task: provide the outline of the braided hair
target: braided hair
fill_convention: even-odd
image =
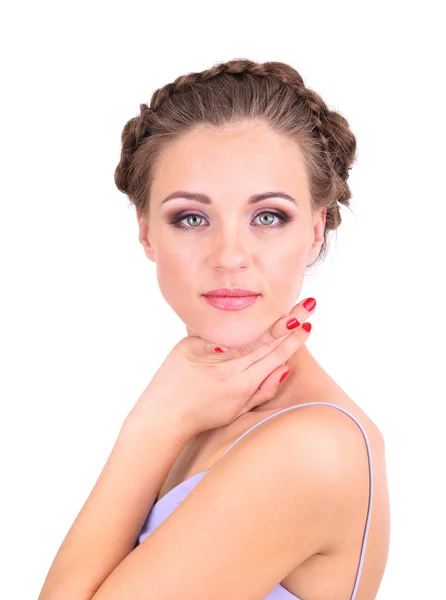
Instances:
[[[340,204],[348,207],[351,193],[347,182],[352,165],[356,159],[356,140],[346,119],[336,111],[330,110],[319,94],[306,87],[300,74],[290,65],[280,62],[260,63],[245,59],[235,59],[215,66],[205,71],[183,75],[154,92],[149,105],[140,103],[140,114],[132,118],[125,124],[121,136],[121,156],[114,174],[115,185],[126,195],[144,217],[148,215],[150,191],[157,159],[167,145],[201,123],[219,127],[237,124],[249,119],[264,121],[277,132],[287,136],[297,143],[303,156],[308,176],[310,196],[313,209],[327,208],[324,239],[317,261],[324,259],[327,253],[327,232],[338,228],[341,223]]]

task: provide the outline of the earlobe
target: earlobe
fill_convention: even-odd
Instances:
[[[146,239],[142,241],[140,237],[140,241],[143,246],[145,254],[146,254],[147,258],[153,262],[156,262],[155,254],[153,249],[150,245]]]
[[[141,234],[141,229],[140,231],[139,240],[142,245],[144,249],[145,254],[150,261],[156,262],[156,259],[154,250],[149,241],[148,238]]]

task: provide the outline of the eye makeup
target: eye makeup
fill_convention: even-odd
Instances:
[[[173,215],[173,217],[167,221],[168,223],[178,229],[182,229],[188,231],[194,229],[199,229],[203,225],[193,226],[187,226],[180,223],[187,218],[193,216],[201,219],[205,219],[205,217],[199,213],[187,212],[181,212]],[[264,210],[254,215],[254,219],[262,215],[267,214],[272,215],[280,220],[278,223],[271,225],[256,225],[265,229],[278,229],[285,226],[288,222],[292,220],[291,216],[281,211],[273,210]]]

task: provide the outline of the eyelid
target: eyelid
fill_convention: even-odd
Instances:
[[[191,209],[184,212],[182,211],[173,214],[168,220],[168,224],[180,229],[188,230],[189,229],[199,229],[194,227],[188,227],[180,224],[188,217],[191,216],[197,216],[210,222],[208,218],[197,211]],[[255,219],[262,214],[271,214],[279,219],[279,223],[275,225],[266,225],[262,228],[269,229],[267,228],[276,229],[282,227],[294,219],[293,217],[285,212],[277,209],[269,209],[265,208],[260,210],[251,218]]]
[[[184,211],[174,212],[170,217],[170,219],[177,219],[179,218],[183,219],[188,216],[193,215],[198,215],[207,218],[199,209],[185,209]],[[265,212],[269,213],[276,214],[285,218],[291,218],[291,215],[284,211],[280,209],[276,208],[261,208],[254,214],[254,218],[259,214],[261,214]]]

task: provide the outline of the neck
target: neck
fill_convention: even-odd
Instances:
[[[268,411],[273,411],[277,410],[309,401],[320,386],[325,382],[328,376],[313,356],[307,347],[304,345],[292,355],[286,364],[291,370],[286,379],[279,386],[276,396],[272,399],[250,411],[254,413]]]

